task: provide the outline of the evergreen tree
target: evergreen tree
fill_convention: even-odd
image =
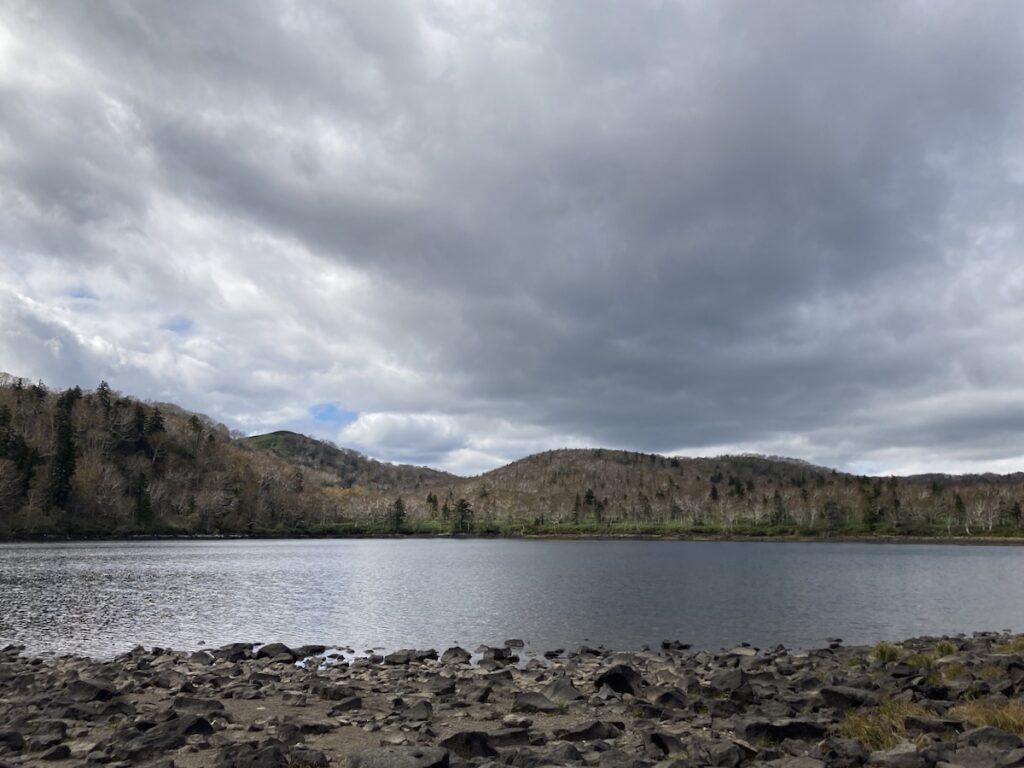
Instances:
[[[453,533],[470,533],[473,527],[473,511],[470,502],[461,497],[456,503],[453,521]]]
[[[76,450],[72,417],[72,408],[81,393],[77,388],[63,393],[58,400],[56,407],[54,441],[46,494],[47,505],[65,510],[71,497],[72,481],[76,466]]]
[[[390,532],[398,533],[402,531],[405,525],[407,516],[405,504],[402,497],[398,497],[390,507],[388,516]]]

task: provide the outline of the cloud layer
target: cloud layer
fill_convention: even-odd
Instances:
[[[1024,7],[1016,3],[821,3],[381,2],[369,3],[0,3],[0,368],[62,386],[107,380],[126,392],[183,403],[247,432],[293,427],[379,456],[472,473],[539,449],[582,444],[690,454],[741,450],[788,454],[847,469],[878,472],[1024,469],[1024,91]]]

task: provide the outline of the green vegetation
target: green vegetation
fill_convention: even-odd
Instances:
[[[1019,636],[1005,643],[996,645],[993,649],[996,653],[1015,654],[1024,654],[1024,636]]]
[[[951,641],[947,640],[942,640],[935,646],[935,652],[940,656],[948,656],[956,653],[960,650],[957,645]]]
[[[839,732],[842,737],[860,740],[866,748],[873,751],[891,749],[906,737],[905,719],[910,716],[935,717],[932,713],[919,704],[897,699],[884,699],[874,708],[851,711],[845,717],[839,728]]]

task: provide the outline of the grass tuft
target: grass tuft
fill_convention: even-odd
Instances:
[[[871,655],[878,660],[887,663],[895,661],[899,659],[901,652],[900,647],[892,643],[886,642],[879,642],[873,649]]]
[[[1024,735],[1024,701],[1015,699],[1006,701],[986,699],[980,699],[973,701],[959,703],[949,710],[949,715],[963,720],[974,727],[990,726],[1019,735]]]
[[[848,713],[839,727],[840,736],[859,740],[870,751],[891,749],[906,737],[905,719],[910,716],[933,717],[932,713],[919,704],[896,699],[883,699],[877,708],[856,710]]]
[[[935,651],[940,657],[953,655],[959,651],[959,649],[957,645],[951,641],[947,640],[942,640],[935,646]]]
[[[1018,636],[1004,643],[993,646],[993,651],[997,653],[1012,654],[1024,654],[1024,636]]]
[[[910,665],[918,669],[925,670],[931,670],[934,666],[936,658],[932,653],[920,652],[911,655],[907,660]]]

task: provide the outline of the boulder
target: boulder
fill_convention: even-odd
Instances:
[[[569,729],[555,732],[559,740],[574,742],[613,739],[617,738],[622,735],[624,727],[622,723],[616,723],[600,721],[594,721]]]
[[[442,741],[439,746],[452,752],[465,759],[478,758],[493,758],[499,755],[486,733],[478,731],[464,731],[456,733]]]
[[[1017,735],[989,726],[984,726],[965,731],[958,737],[958,743],[1001,751],[1010,751],[1024,746],[1024,742]]]
[[[584,694],[576,688],[568,678],[562,676],[555,679],[543,689],[543,694],[552,701],[558,704],[567,704],[572,701],[582,700],[586,698]]]
[[[439,659],[443,664],[455,664],[468,663],[472,657],[469,651],[457,646],[446,649]]]
[[[643,686],[642,678],[639,672],[631,666],[621,664],[612,667],[602,673],[595,679],[595,687],[599,689],[606,686],[621,694],[638,695]]]
[[[914,744],[909,742],[904,742],[889,750],[872,752],[869,758],[871,764],[880,768],[924,768],[927,764],[925,759],[918,751]]]

